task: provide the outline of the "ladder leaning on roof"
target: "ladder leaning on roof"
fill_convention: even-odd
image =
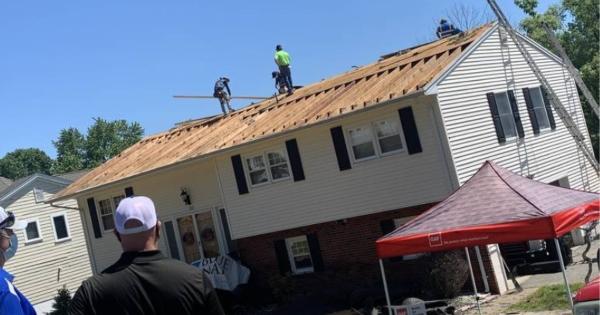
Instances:
[[[500,25],[504,27],[504,28],[531,69],[534,73],[536,77],[547,91],[552,106],[560,118],[575,141],[578,147],[598,174],[600,167],[595,157],[592,149],[590,149],[586,143],[585,138],[564,106],[546,79],[543,75],[532,57],[529,53],[514,29],[512,27],[494,0],[487,0],[492,10],[497,17]]]

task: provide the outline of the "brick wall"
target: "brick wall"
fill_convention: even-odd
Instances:
[[[315,233],[318,238],[325,270],[342,270],[357,269],[362,280],[381,287],[381,280],[378,262],[375,249],[375,240],[382,236],[381,221],[418,215],[432,206],[431,204],[412,207],[351,218],[340,221],[334,221],[240,239],[236,240],[239,255],[243,263],[252,270],[254,280],[261,285],[266,285],[269,277],[280,273],[273,241],[291,237]],[[386,272],[390,272],[390,286],[409,286],[417,281],[419,277],[427,276],[422,274],[423,269],[418,260],[413,261],[386,262]],[[491,290],[497,292],[497,287],[491,275],[491,266],[487,249],[482,245],[481,253],[485,268],[488,273],[488,280]],[[483,290],[479,266],[473,250],[471,257],[479,291]],[[298,277],[304,279],[310,278],[311,274]],[[312,277],[319,277],[317,272]],[[469,280],[468,288],[472,287]]]

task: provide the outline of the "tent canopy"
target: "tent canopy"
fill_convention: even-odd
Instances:
[[[376,241],[377,253],[380,258],[385,258],[424,252],[441,251],[485,244],[515,242],[536,239],[556,238],[579,226],[598,219],[600,206],[599,194],[574,190],[545,184],[520,176],[487,160],[480,169],[462,186],[450,196],[416,218]]]

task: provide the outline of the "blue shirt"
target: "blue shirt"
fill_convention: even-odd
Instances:
[[[36,311],[26,297],[12,285],[13,278],[15,277],[2,268],[0,268],[0,314],[23,315],[36,315]]]

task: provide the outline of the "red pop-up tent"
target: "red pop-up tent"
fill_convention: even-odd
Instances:
[[[515,174],[487,160],[476,174],[450,196],[416,218],[376,241],[376,247],[379,258],[387,294],[387,288],[381,258],[385,258],[423,252],[442,251],[480,245],[554,238],[559,250],[557,238],[577,227],[598,219],[600,206],[599,194],[568,189],[544,184]]]

